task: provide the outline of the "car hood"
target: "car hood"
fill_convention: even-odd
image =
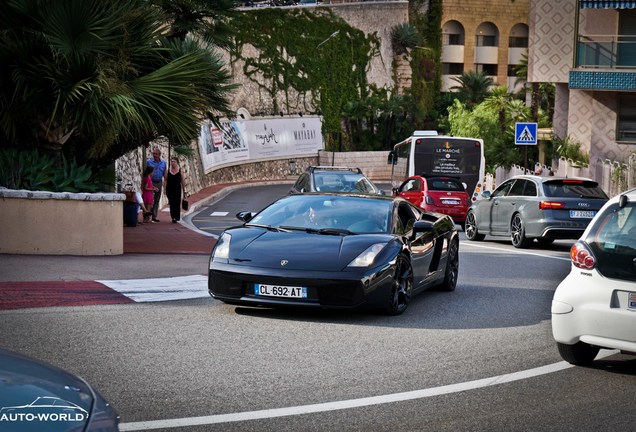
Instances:
[[[292,270],[340,271],[370,246],[377,243],[387,243],[394,240],[394,236],[386,234],[328,235],[300,231],[284,232],[268,231],[258,228],[240,228],[229,231],[232,236],[230,251],[230,263],[235,264],[242,264],[254,267],[275,268],[281,268],[281,262],[285,261],[285,268]]]
[[[70,430],[92,430],[96,427],[105,430],[117,430],[118,416],[112,407],[93,389],[81,378],[54,366],[8,350],[0,349],[0,426],[5,421],[15,427],[31,431]],[[30,421],[24,419],[31,418],[30,414],[37,416],[44,415],[46,420]]]

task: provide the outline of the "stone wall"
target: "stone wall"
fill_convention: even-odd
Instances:
[[[366,34],[377,34],[381,40],[380,55],[372,59],[367,75],[369,83],[382,87],[391,87],[395,86],[393,66],[394,60],[390,37],[391,28],[397,25],[408,22],[408,1],[388,1],[386,2],[367,2],[332,4],[325,4],[318,7],[328,7],[337,15],[343,18],[349,25],[362,31]],[[231,108],[235,111],[243,107],[252,115],[271,115],[273,111],[273,102],[268,95],[259,90],[258,86],[246,78],[243,74],[243,62],[236,61],[230,64],[230,56],[226,53],[219,53],[223,59],[229,66],[233,79],[233,83],[238,86],[232,98]],[[312,112],[316,109],[310,104],[311,97],[302,97],[290,90],[287,99],[285,93],[281,91],[277,101],[279,107],[283,107],[284,114],[294,114],[298,112]],[[401,63],[399,72],[402,76],[410,74],[410,65]],[[258,56],[258,52],[251,46],[245,46],[245,55]],[[400,85],[407,85],[410,81],[402,80]],[[247,10],[241,13],[251,13]],[[289,108],[286,107],[289,102]]]
[[[337,152],[319,151],[319,165],[332,166],[344,166],[360,168],[364,174],[372,180],[377,181],[390,181],[392,174],[392,165],[387,163],[389,151],[350,152]]]

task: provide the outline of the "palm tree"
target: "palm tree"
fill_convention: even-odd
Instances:
[[[458,98],[469,107],[472,107],[482,102],[490,93],[490,87],[494,85],[493,79],[482,72],[470,71],[463,73],[461,76],[452,78],[460,84],[452,87],[451,90],[455,91]]]
[[[160,135],[168,136],[175,143],[187,143],[198,135],[198,125],[202,116],[229,111],[228,93],[231,89],[230,78],[221,61],[202,41],[166,37],[168,19],[159,8],[144,0],[67,0],[63,1],[31,0],[14,0],[0,4],[0,147],[45,148],[60,153],[64,150],[94,166],[102,167],[118,157]]]
[[[491,90],[491,94],[483,102],[487,108],[491,109],[497,112],[498,114],[499,125],[502,138],[504,135],[507,127],[506,114],[513,96],[508,91],[507,86],[496,86]]]

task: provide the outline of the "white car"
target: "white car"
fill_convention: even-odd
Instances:
[[[551,306],[553,336],[557,343],[559,353],[565,361],[578,365],[590,364],[601,349],[617,349],[624,353],[636,355],[636,188],[613,198],[607,202],[590,223],[580,239],[571,248],[571,272],[556,289]]]

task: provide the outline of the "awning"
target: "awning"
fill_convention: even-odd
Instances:
[[[599,0],[580,0],[580,9],[636,9],[636,1],[621,1]]]

